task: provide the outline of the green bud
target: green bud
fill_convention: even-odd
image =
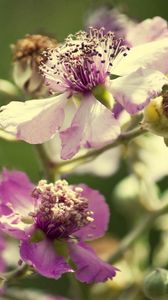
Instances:
[[[113,107],[114,103],[114,99],[111,94],[106,88],[104,85],[99,85],[95,87],[92,91],[93,94],[96,98],[98,100],[105,106],[110,109]]]
[[[151,300],[167,300],[168,298],[168,271],[164,269],[158,268],[157,269],[147,275],[144,280],[143,287],[144,294]]]
[[[163,90],[162,95],[151,100],[149,104],[144,110],[144,118],[142,122],[142,126],[148,130],[156,134],[157,135],[165,137],[163,138],[168,138],[168,91]]]

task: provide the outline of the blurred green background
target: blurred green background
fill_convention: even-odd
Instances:
[[[57,41],[62,41],[68,34],[73,33],[83,28],[86,15],[90,10],[94,10],[97,6],[109,4],[115,6],[119,6],[121,11],[136,19],[141,20],[158,15],[166,19],[168,18],[168,1],[164,0],[127,0],[105,1],[97,0],[93,1],[89,0],[0,0],[0,30],[1,34],[0,51],[0,79],[12,80],[11,75],[11,56],[10,45],[28,33],[33,34],[39,33],[44,34],[51,34],[59,40]],[[14,143],[0,139],[0,167],[6,166],[6,167],[19,169],[27,172],[32,180],[36,181],[41,178],[41,173],[37,159],[36,152],[32,146],[22,142]],[[72,182],[86,182],[91,186],[100,190],[107,198],[113,212],[110,226],[110,230],[116,235],[123,236],[130,226],[121,214],[117,213],[111,202],[111,193],[117,182],[127,174],[127,170],[123,165],[118,174],[112,177],[108,178],[101,178],[89,175],[71,176],[69,180]],[[67,291],[65,288],[67,281],[66,276],[62,279],[58,281],[41,279],[36,276],[24,282],[24,286],[33,286],[51,292],[61,293],[66,295]]]

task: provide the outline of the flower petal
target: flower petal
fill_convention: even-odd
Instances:
[[[26,174],[24,172],[16,171],[9,171],[5,168],[1,174],[0,181],[0,208],[1,214],[5,214],[6,215],[10,214],[14,211],[16,213],[25,214],[32,209],[34,205],[33,203],[33,199],[31,196],[31,194],[34,188],[34,186],[30,181]]]
[[[60,133],[62,144],[62,153],[61,155],[62,159],[69,159],[78,152],[81,146],[88,148],[98,148],[111,142],[118,136],[120,132],[120,128],[117,120],[114,119],[113,113],[92,96],[87,97],[83,98],[80,106],[73,119],[70,127]]]
[[[22,221],[24,217],[28,218],[28,213],[34,210],[34,200],[31,196],[34,186],[30,181],[26,174],[22,172],[18,171],[9,171],[5,168],[1,174],[0,183],[0,212],[1,216],[0,221],[0,227],[2,231],[16,238],[21,239],[26,238],[32,225],[26,223]]]
[[[43,240],[43,241],[36,243],[31,243],[27,241],[25,241],[21,244],[20,251],[21,258],[27,263],[33,266],[36,271],[42,275],[46,277],[57,279],[60,278],[63,273],[68,272],[72,272],[71,268],[69,266],[65,261],[63,257],[59,256],[58,256],[53,247],[52,242],[51,242],[47,240]]]
[[[168,37],[168,28],[167,21],[160,17],[157,16],[151,19],[147,19],[137,24],[133,24],[135,25],[129,29],[126,38],[130,44],[134,46],[142,44],[156,40],[166,37]]]
[[[67,101],[66,94],[52,97],[53,98],[25,101],[27,102],[12,102],[5,106],[1,107],[0,118],[0,124],[1,128],[14,135],[18,138],[32,144],[42,143],[50,139],[62,125],[64,118],[64,107]]]
[[[168,38],[164,38],[159,40],[144,44],[131,48],[127,56],[123,59],[116,65],[114,70],[114,74],[117,75],[121,76],[129,74],[142,67],[154,69],[163,72],[165,75],[168,71],[168,61],[167,57],[168,49]]]
[[[83,240],[90,240],[103,236],[107,228],[109,220],[109,210],[108,206],[105,201],[104,197],[98,191],[94,190],[87,186],[83,184],[80,184],[82,185],[78,185],[83,188],[82,196],[88,199],[89,201],[89,205],[88,209],[94,212],[93,217],[94,219],[95,220],[83,228],[73,234]]]
[[[114,277],[116,274],[117,269],[109,264],[106,263],[96,256],[95,252],[89,246],[84,243],[81,242],[77,244],[73,242],[69,242],[69,249],[71,258],[76,265],[77,269],[75,273],[77,279],[81,281],[86,283],[103,282],[109,279]]]
[[[125,76],[112,80],[111,87],[111,91],[115,99],[131,114],[137,113],[140,109],[141,110],[149,103],[150,99],[156,97],[162,90],[163,85],[168,84],[168,80],[166,76],[164,76],[161,72],[153,70],[146,70],[141,68],[127,76]]]
[[[1,230],[5,233],[17,239],[18,239],[22,240],[27,238],[30,234],[30,232],[32,227],[33,226],[22,221],[22,216],[16,213],[12,213],[11,215],[2,215],[0,219],[0,230]]]

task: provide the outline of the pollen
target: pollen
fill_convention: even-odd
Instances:
[[[38,228],[44,231],[50,239],[51,238],[68,237],[81,228],[94,221],[93,212],[89,209],[88,204],[88,199],[82,196],[83,189],[80,187],[70,186],[66,180],[59,180],[54,183],[48,184],[46,180],[41,180],[37,186],[34,190],[32,196],[37,200],[37,206],[36,211],[32,214]]]
[[[105,33],[105,28],[98,29],[90,28],[89,33],[82,31],[79,32],[74,35],[69,35],[64,44],[54,49],[48,49],[43,52],[43,58],[40,65],[40,70],[45,79],[46,84],[50,87],[53,92],[62,91],[67,91],[71,94],[78,93],[87,93],[92,91],[92,89],[99,85],[104,84],[107,79],[113,72],[116,62],[127,55],[128,49],[125,45],[122,39],[116,38],[112,32]]]

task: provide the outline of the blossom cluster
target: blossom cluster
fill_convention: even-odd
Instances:
[[[168,90],[168,29],[167,22],[160,17],[155,17],[138,23],[115,10],[102,8],[89,17],[85,25],[86,31],[80,31],[67,37],[63,43],[59,43],[54,39],[39,35],[28,35],[23,39],[19,40],[13,48],[13,78],[16,85],[21,90],[24,96],[34,100],[12,101],[0,108],[0,131],[16,141],[21,140],[41,147],[45,153],[42,157],[46,169],[52,170],[52,178],[43,178],[36,184],[29,179],[26,173],[16,170],[3,169],[0,176],[0,271],[5,272],[8,268],[7,263],[3,254],[7,248],[7,238],[11,237],[15,240],[19,240],[19,266],[28,265],[29,269],[33,272],[49,278],[58,279],[65,273],[73,273],[77,280],[88,284],[102,282],[113,279],[120,269],[100,259],[90,245],[90,241],[101,237],[107,232],[110,215],[109,208],[103,195],[98,191],[84,184],[69,184],[67,178],[61,177],[55,181],[55,175],[60,175],[58,166],[66,166],[66,164],[80,160],[80,153],[86,153],[83,157],[87,158],[87,154],[107,150],[109,145],[119,145],[118,141],[128,136],[129,132],[137,128],[135,121],[140,117],[140,130],[150,131],[163,137],[167,144]],[[137,177],[141,175],[137,166],[137,162],[141,161],[152,181],[156,181],[167,172],[167,158],[160,166],[160,170],[155,173],[151,159],[152,154],[141,146],[141,138],[145,140],[154,153],[155,144],[159,145],[159,156],[167,157],[166,148],[160,146],[160,137],[141,137],[132,144],[129,149],[136,151],[138,143],[138,154],[131,155],[136,157],[136,165],[132,162]],[[108,175],[113,173],[118,167],[123,151],[123,144],[117,148],[102,155],[94,168],[93,161],[81,167],[77,166],[75,172],[95,172],[101,175]],[[64,299],[46,295],[43,299]]]

